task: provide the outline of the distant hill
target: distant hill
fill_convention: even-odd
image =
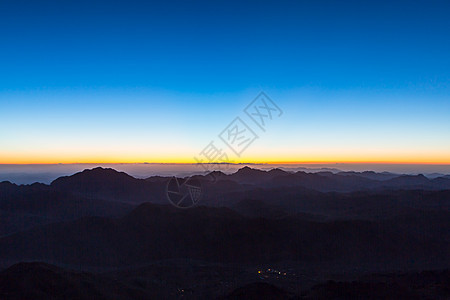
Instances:
[[[392,179],[399,176],[398,174],[391,173],[387,172],[377,173],[372,171],[356,172],[352,171],[349,171],[345,172],[341,172],[337,173],[337,175],[346,176],[356,176],[363,177],[369,179],[381,181]]]
[[[327,172],[308,173],[303,171],[299,171],[294,173],[276,169],[265,171],[248,167],[243,167],[233,174],[227,175],[213,176],[218,180],[231,180],[241,184],[249,184],[261,187],[272,187],[291,186],[302,187],[322,192],[348,192],[366,190],[407,189],[413,189],[436,190],[450,189],[450,179],[445,177],[441,177],[431,180],[423,175],[401,175],[383,172],[384,173],[366,172],[341,172],[337,173]]]

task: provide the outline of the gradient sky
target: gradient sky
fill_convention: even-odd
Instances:
[[[237,115],[247,122],[243,110],[260,91],[265,91],[285,113],[268,126],[267,132],[254,128],[259,137],[240,157],[231,157],[235,162],[351,162],[450,163],[450,1],[244,1],[162,1],[158,4],[147,1],[40,1],[0,0],[0,163],[189,162],[213,139],[225,150],[217,136]]]

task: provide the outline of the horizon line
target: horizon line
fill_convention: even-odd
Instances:
[[[415,162],[381,161],[270,161],[268,162],[239,162],[235,163],[219,162],[208,162],[204,163],[192,162],[70,162],[66,163],[56,162],[20,163],[4,163],[0,162],[0,165],[66,165],[89,164],[156,164],[187,165],[211,164],[243,165],[247,164],[252,165],[278,165],[282,164],[287,165],[317,165],[324,164],[328,165],[351,164],[356,164],[360,165],[364,164],[379,165],[450,165],[450,162]]]

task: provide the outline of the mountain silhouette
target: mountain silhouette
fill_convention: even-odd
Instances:
[[[410,286],[414,279],[404,279],[397,287],[397,277],[360,279],[360,275],[376,272],[445,269],[450,266],[450,179],[444,176],[430,178],[426,176],[368,172],[287,172],[280,169],[260,170],[245,167],[229,175],[220,172],[192,177],[200,182],[202,197],[198,206],[188,209],[179,209],[169,204],[165,192],[171,177],[153,176],[141,180],[112,169],[96,168],[59,178],[50,184],[15,185],[10,182],[0,182],[0,270],[0,299],[94,298],[107,299],[183,298],[208,299],[220,297],[242,297],[264,293],[282,297],[326,298],[331,297],[352,297],[357,294],[390,296],[445,295],[442,288],[445,273],[435,273],[436,281],[417,275],[424,288]],[[288,275],[268,273],[263,276],[256,271],[278,268]],[[340,281],[326,282],[331,277]],[[377,293],[379,289],[385,289],[387,293]],[[355,284],[345,280],[351,277]]]
[[[69,192],[89,198],[100,199],[115,201],[132,203],[155,202],[161,203],[165,200],[164,187],[160,182],[135,178],[123,172],[119,172],[113,169],[103,168],[99,167],[91,170],[85,170],[70,176],[61,177],[55,180],[51,183],[51,187],[56,190]]]
[[[121,216],[130,211],[134,206],[125,203],[113,202],[100,199],[90,199],[83,196],[65,191],[54,190],[53,188],[43,184],[23,185],[18,186],[14,184],[2,182],[0,186],[0,236],[27,229],[39,225],[61,221],[71,220],[86,216]]]

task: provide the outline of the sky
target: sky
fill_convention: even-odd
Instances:
[[[0,0],[0,164],[115,163],[136,163],[149,162],[192,163],[202,158],[210,142],[232,162],[293,163],[351,163],[450,164],[450,1],[221,1],[38,1]],[[237,116],[254,138],[242,152],[219,137],[224,132],[229,137]],[[272,119],[266,117],[263,129],[245,111],[246,107],[260,103],[259,92],[264,92],[273,111]]]

